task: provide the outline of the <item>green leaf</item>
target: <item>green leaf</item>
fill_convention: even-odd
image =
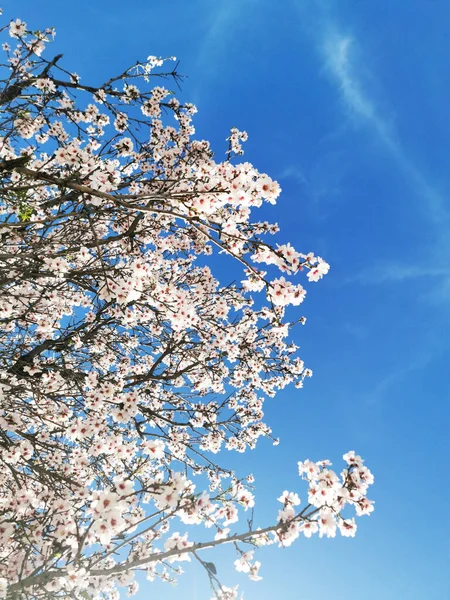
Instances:
[[[30,219],[33,213],[33,208],[26,204],[21,202],[19,205],[19,220],[22,222],[28,222]]]
[[[212,562],[205,562],[204,565],[208,571],[215,575],[217,574],[217,570],[215,564]]]

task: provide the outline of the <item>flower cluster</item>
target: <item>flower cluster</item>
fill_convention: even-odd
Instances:
[[[233,154],[238,155],[244,154],[242,147],[241,142],[245,142],[248,140],[248,136],[247,132],[243,131],[239,131],[237,128],[233,127],[230,132],[230,136],[228,140],[230,144],[230,149]]]
[[[368,488],[373,482],[373,476],[369,469],[363,465],[363,460],[352,451],[344,455],[348,467],[342,472],[340,477],[328,467],[332,464],[328,461],[313,462],[309,460],[298,463],[299,474],[309,482],[308,499],[308,507],[312,508],[311,512],[301,519],[297,519],[294,507],[300,504],[300,500],[297,494],[285,491],[278,500],[283,503],[283,509],[279,511],[278,520],[287,524],[287,529],[282,534],[279,541],[283,545],[289,545],[301,534],[309,537],[318,532],[320,537],[335,537],[337,528],[344,537],[354,537],[357,527],[354,518],[344,518],[342,514],[347,505],[354,508],[357,516],[369,514],[373,509],[373,502],[367,499],[366,495]]]

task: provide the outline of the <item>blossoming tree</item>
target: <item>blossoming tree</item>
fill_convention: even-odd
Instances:
[[[321,258],[297,252],[290,244],[270,244],[266,237],[277,232],[277,226],[251,219],[264,201],[274,204],[281,190],[276,182],[247,163],[237,163],[246,134],[232,128],[223,162],[215,159],[207,141],[193,140],[193,105],[181,103],[160,83],[177,81],[176,70],[165,69],[168,62],[151,57],[103,83],[87,84],[61,66],[61,55],[46,59],[44,51],[54,31],[31,32],[19,18],[3,28],[6,58],[1,68],[0,114],[0,397],[0,596],[13,599],[48,598],[118,599],[120,586],[127,586],[131,595],[138,589],[135,574],[143,570],[148,579],[172,580],[182,571],[178,562],[194,559],[202,564],[217,598],[235,599],[238,590],[223,585],[205,549],[224,544],[235,545],[237,570],[259,580],[255,548],[267,544],[286,546],[298,537],[355,535],[355,517],[372,511],[366,492],[373,478],[360,457],[349,451],[342,474],[335,474],[328,461],[298,463],[299,471],[307,486],[307,501],[301,505],[297,492],[282,492],[278,517],[266,528],[256,528],[248,517],[240,528],[238,518],[254,505],[250,479],[219,466],[221,451],[244,452],[272,433],[263,420],[263,399],[291,383],[299,386],[310,373],[288,339],[290,327],[284,316],[287,305],[300,305],[307,292],[291,279],[298,274],[317,282],[330,268]],[[213,275],[212,253],[221,253],[243,273],[241,283],[222,286]],[[197,527],[204,527],[200,540],[196,536]]]

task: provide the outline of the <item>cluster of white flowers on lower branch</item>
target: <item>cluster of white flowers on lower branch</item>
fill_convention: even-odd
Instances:
[[[8,577],[0,577],[0,597],[5,599],[10,591],[12,597],[23,585],[31,595],[35,584],[53,594],[70,593],[73,597],[102,598],[118,599],[117,586],[127,586],[130,596],[139,589],[134,577],[139,570],[144,570],[149,580],[159,577],[164,581],[173,581],[173,576],[182,572],[180,567],[172,567],[173,563],[190,560],[193,555],[207,570],[216,598],[230,600],[237,598],[238,587],[230,588],[221,584],[215,565],[199,557],[198,552],[223,544],[233,544],[238,554],[234,564],[237,571],[247,573],[252,580],[258,581],[261,563],[254,560],[255,548],[275,544],[286,547],[301,535],[309,538],[316,532],[319,536],[335,537],[338,530],[344,537],[354,537],[356,530],[355,518],[345,513],[353,507],[356,516],[369,515],[373,510],[373,502],[367,498],[367,489],[373,482],[373,476],[360,457],[352,451],[344,455],[346,466],[339,476],[330,468],[331,464],[328,460],[313,462],[309,460],[298,463],[300,476],[308,482],[308,500],[300,511],[301,501],[296,492],[284,491],[278,499],[282,504],[276,523],[264,528],[250,529],[241,533],[232,533],[227,526],[237,522],[239,517],[238,505],[246,511],[254,506],[254,498],[239,481],[233,485],[226,499],[212,498],[204,492],[195,495],[195,486],[181,474],[174,474],[173,481],[155,484],[152,493],[147,494],[147,501],[153,499],[163,515],[173,516],[174,508],[182,523],[189,525],[202,523],[215,529],[217,535],[209,541],[197,543],[188,539],[189,532],[167,534],[171,526],[164,516],[159,519],[163,526],[138,531],[133,551],[126,560],[119,560],[116,544],[124,530],[138,529],[139,521],[134,512],[137,498],[132,484],[116,477],[113,488],[89,493],[87,513],[93,517],[91,523],[81,531],[75,532],[67,522],[65,528],[67,539],[78,550],[65,565],[55,563],[55,568],[45,572],[45,582],[37,569],[19,583],[19,577],[10,572]],[[80,555],[76,538],[81,539],[84,547],[104,545],[103,558],[99,560],[99,553]],[[4,550],[14,532],[3,523],[0,528]],[[69,506],[61,502],[57,508],[62,515],[70,515]],[[162,547],[157,547],[158,540]]]
[[[318,532],[320,537],[335,537],[337,528],[344,537],[354,537],[357,528],[354,517],[349,518],[343,514],[348,505],[354,507],[357,516],[369,514],[373,511],[373,503],[366,497],[367,489],[373,482],[374,478],[369,469],[363,465],[363,460],[352,451],[344,455],[348,467],[342,471],[340,478],[330,467],[331,463],[327,461],[313,462],[309,460],[298,463],[299,469],[299,474],[309,482],[308,499],[308,507],[312,509],[306,513],[302,511],[300,520],[297,515],[294,507],[301,503],[297,494],[285,490],[278,500],[283,503],[283,509],[279,511],[278,518],[279,522],[287,524],[286,530],[279,535],[280,545],[289,546],[302,532],[307,538]]]
[[[249,541],[256,546],[261,546],[276,543],[280,546],[289,546],[301,535],[309,538],[317,532],[319,536],[335,537],[338,530],[343,537],[354,537],[357,529],[355,518],[345,513],[353,508],[357,516],[369,515],[374,509],[373,502],[367,498],[367,490],[374,480],[371,471],[364,465],[361,457],[350,451],[343,456],[347,466],[339,476],[330,468],[331,464],[328,460],[315,462],[308,460],[298,463],[300,476],[309,482],[308,503],[300,510],[296,508],[302,503],[297,493],[285,490],[277,500],[284,506],[278,513],[278,524],[274,527],[269,527],[256,533]],[[243,551],[235,542],[239,557],[234,563],[237,571],[247,573],[252,580],[256,581],[260,580],[259,571],[261,563],[253,560],[254,550]],[[222,600],[235,600],[238,596],[238,586],[232,588],[221,586],[216,590],[216,597]]]

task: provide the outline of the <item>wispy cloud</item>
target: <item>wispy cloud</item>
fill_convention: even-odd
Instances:
[[[211,85],[213,71],[219,76],[223,76],[224,67],[227,63],[226,58],[227,53],[233,46],[233,41],[239,29],[244,26],[249,10],[258,10],[258,0],[218,0],[212,1],[206,0],[204,13],[206,34],[201,41],[197,57],[197,71],[209,75],[202,78]],[[197,97],[205,91],[204,84],[198,83],[195,93]],[[198,102],[198,97],[193,99]]]
[[[279,178],[282,179],[290,179],[294,180],[301,186],[308,186],[309,184],[308,178],[304,174],[303,170],[298,167],[288,166],[280,173]]]
[[[351,161],[345,159],[345,153],[341,148],[336,148],[339,135],[327,135],[319,141],[314,149],[314,159],[302,168],[296,165],[292,164],[281,170],[276,175],[283,189],[285,179],[295,184],[303,197],[307,199],[307,206],[314,218],[319,220],[328,218],[333,206],[341,200],[346,179],[350,174],[350,167]]]
[[[443,220],[448,221],[449,214],[446,208],[447,199],[434,184],[429,182],[421,170],[410,157],[397,138],[395,131],[388,120],[382,113],[366,88],[363,83],[357,56],[362,54],[354,37],[342,33],[334,26],[328,23],[320,45],[328,71],[330,72],[337,84],[344,102],[358,118],[362,119],[373,131],[386,148],[410,182],[411,187],[425,200],[426,204],[424,212],[428,219],[441,225]]]
[[[418,356],[408,362],[401,361],[393,370],[385,374],[374,384],[372,389],[361,397],[366,406],[374,406],[382,404],[386,399],[386,395],[390,392],[392,388],[399,384],[414,373],[420,372],[428,366],[434,360],[438,353],[435,349],[421,350]]]
[[[411,265],[407,266],[393,263],[391,264],[382,264],[356,274],[347,280],[346,283],[355,282],[374,285],[393,282],[402,282],[410,280],[414,280],[420,278],[450,278],[450,266],[446,267],[442,267]]]
[[[327,65],[337,80],[339,86],[344,99],[348,104],[359,116],[371,121],[380,136],[390,143],[390,136],[386,130],[386,126],[383,120],[378,117],[373,103],[364,91],[358,78],[355,74],[351,64],[351,48],[355,41],[349,36],[345,36],[335,31],[330,31],[324,36],[323,45],[323,50]]]
[[[201,45],[197,61],[202,68],[212,68],[217,57],[217,54],[223,51],[226,47],[228,35],[233,28],[233,24],[239,16],[239,14],[242,9],[242,3],[235,0],[212,2],[212,11],[207,14],[207,33]]]
[[[450,302],[450,265],[448,265],[448,258],[446,255],[447,265],[442,266],[426,264],[420,265],[411,265],[395,263],[386,263],[375,265],[352,275],[343,281],[344,284],[350,284],[357,283],[365,285],[402,284],[404,283],[420,281],[420,287],[418,287],[418,297],[424,300],[429,304],[435,305],[448,306]]]
[[[365,127],[380,143],[399,171],[403,174],[411,189],[423,224],[428,225],[430,243],[423,247],[423,264],[375,264],[352,277],[347,283],[356,282],[363,284],[383,284],[421,279],[428,280],[426,298],[433,303],[447,306],[450,300],[450,243],[449,239],[450,221],[450,201],[446,191],[427,174],[425,169],[403,144],[396,130],[392,110],[384,103],[378,102],[379,90],[375,74],[370,68],[370,62],[356,34],[348,32],[340,23],[333,9],[335,3],[331,0],[308,0],[306,9],[302,2],[295,3],[301,17],[311,16],[308,33],[322,58],[325,71],[335,84],[350,122]]]

